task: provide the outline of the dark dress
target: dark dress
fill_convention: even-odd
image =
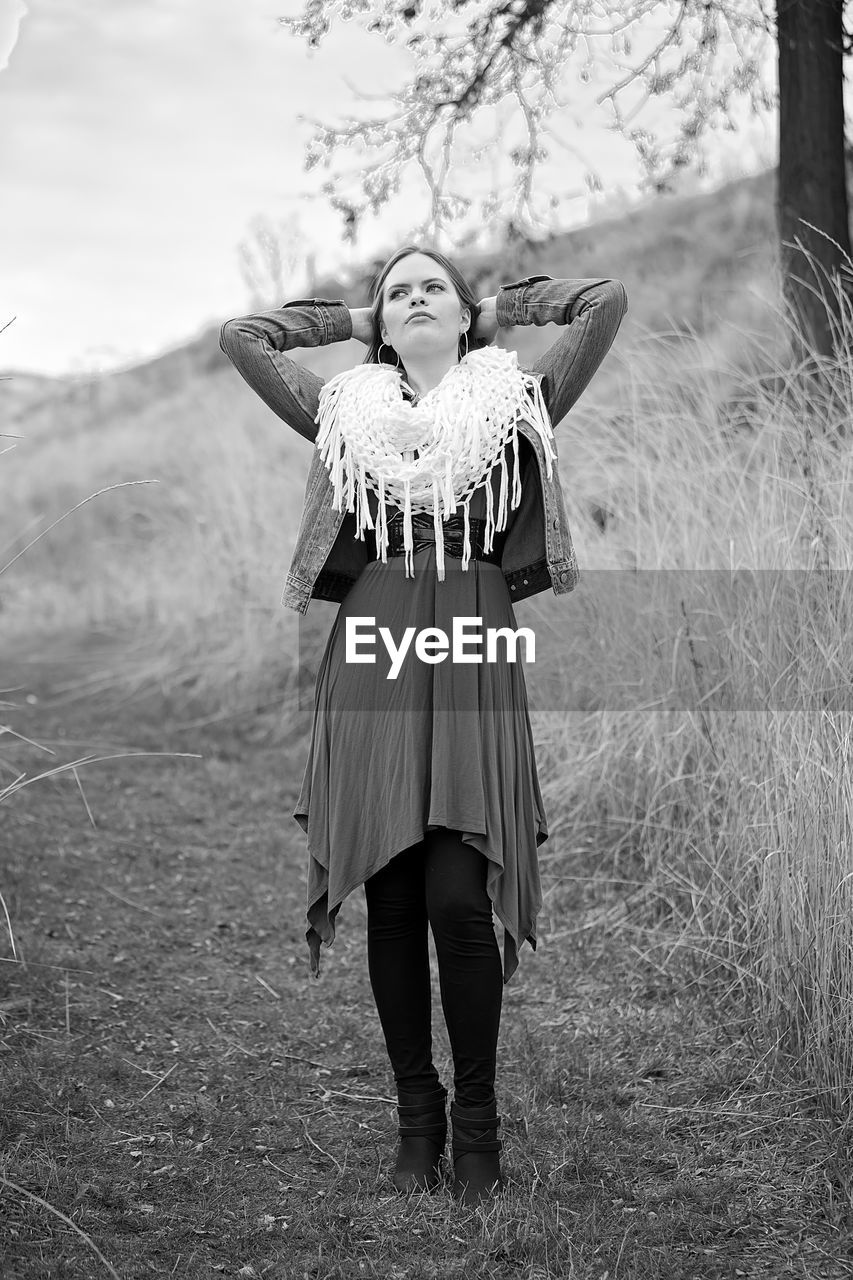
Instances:
[[[426,830],[439,826],[455,829],[488,859],[487,891],[504,932],[503,975],[506,984],[518,966],[518,950],[525,939],[536,948],[536,918],[542,902],[537,849],[549,836],[538,779],[523,668],[524,642],[519,642],[515,664],[506,660],[506,645],[498,641],[496,662],[486,662],[486,627],[518,627],[508,589],[500,565],[470,559],[467,570],[445,549],[445,581],[438,581],[435,544],[414,552],[414,578],[406,578],[404,556],[370,560],[337,611],[318,671],[310,746],[300,794],[292,815],[309,837],[307,915],[310,927],[330,946],[335,937],[335,917],[342,901],[397,854],[422,840]],[[480,663],[426,662],[416,656],[413,638],[396,679],[387,679],[392,662],[378,630],[385,626],[398,646],[407,627],[440,627],[452,642],[454,616],[478,617],[482,642],[466,651],[483,655]],[[360,650],[376,656],[373,664],[345,662],[345,620],[349,615],[375,619],[361,634],[373,633],[375,643]],[[470,516],[485,518],[485,492],[478,489],[471,499]],[[507,529],[494,535],[494,547],[499,553],[516,514],[507,501]],[[491,475],[495,516],[498,510],[500,466]],[[366,528],[363,534],[375,557],[375,532]],[[512,446],[506,452],[511,494]],[[519,436],[519,476],[526,442]],[[369,490],[372,518],[377,512],[377,497]],[[387,507],[389,520],[397,508]]]

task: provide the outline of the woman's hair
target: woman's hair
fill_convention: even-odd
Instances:
[[[399,360],[392,357],[397,354],[385,343],[383,347],[380,329],[380,318],[382,310],[384,283],[393,266],[401,259],[411,254],[420,253],[430,257],[445,269],[456,290],[462,306],[470,309],[471,317],[469,328],[466,335],[460,334],[458,352],[460,360],[467,351],[489,345],[482,340],[472,339],[480,309],[476,298],[471,288],[456,266],[439,251],[417,245],[407,245],[395,252],[384,265],[374,282],[371,309],[373,337],[363,363],[386,363],[395,368]],[[386,356],[380,356],[380,348],[384,349]]]

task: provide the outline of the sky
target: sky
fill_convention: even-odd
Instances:
[[[295,119],[300,111],[330,124],[383,106],[358,102],[353,91],[387,96],[410,74],[414,59],[399,43],[388,43],[355,22],[337,21],[315,51],[276,21],[303,9],[293,0],[0,0],[0,327],[15,318],[0,335],[0,370],[84,377],[138,362],[190,339],[207,326],[251,310],[249,289],[240,268],[239,247],[259,215],[285,227],[295,253],[292,297],[305,296],[299,265],[313,252],[319,271],[347,267],[403,239],[428,199],[423,177],[414,169],[382,216],[366,219],[356,245],[343,242],[340,215],[331,210],[318,189],[336,170],[304,170],[304,152],[314,128]],[[591,101],[605,80],[573,88],[574,119],[564,121],[567,142],[544,168],[543,185],[561,194],[559,222],[566,230],[638,198],[640,172],[632,145],[606,128],[606,113]],[[711,135],[708,175],[696,190],[776,163],[775,120],[749,118],[744,106],[739,132]],[[593,158],[606,188],[601,198],[589,198],[580,151]],[[464,174],[471,191],[486,191],[499,156],[493,147],[489,169]],[[342,152],[341,170],[359,162],[352,149]]]

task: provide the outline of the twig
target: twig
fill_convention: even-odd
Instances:
[[[28,738],[24,735],[16,731],[7,725],[0,725],[0,735],[5,734],[9,734],[33,747],[47,752],[53,756],[57,753],[49,748]]]
[[[150,1089],[137,1100],[139,1103],[150,1095],[171,1073],[177,1067],[178,1063],[176,1061],[155,1083]]]
[[[381,1103],[396,1103],[397,1100],[389,1097],[381,1097],[373,1095],[358,1095],[345,1091],[328,1088],[321,1085],[315,1086],[322,1091],[322,1095],[321,1100],[325,1101],[330,1096],[334,1095],[355,1101],[363,1101]]]
[[[71,514],[90,501],[104,493],[123,487],[128,487],[136,485],[157,484],[158,480],[139,480],[135,481],[123,482],[108,486],[90,495],[59,517],[55,521],[28,543],[10,560],[0,567],[0,576],[4,573],[37,542]]]
[[[140,904],[127,898],[105,885],[99,887],[118,900],[137,909],[145,911],[157,917],[162,918],[164,914],[143,904]]]
[[[690,1112],[710,1118],[723,1117],[729,1117],[738,1119],[749,1118],[771,1121],[775,1118],[771,1115],[744,1111],[729,1111],[689,1106],[669,1106],[662,1104],[658,1104],[639,1099],[633,1099],[633,1105],[644,1106],[671,1112]],[[810,1117],[801,1117],[804,1123],[812,1123]],[[787,1120],[797,1120],[797,1116],[787,1116]]]
[[[207,1015],[204,1016],[206,1020],[215,1033],[222,1036],[230,1042],[247,1056],[254,1057],[259,1056],[255,1052],[247,1050],[237,1041],[215,1026]]]
[[[280,1056],[287,1058],[304,1062],[317,1068],[325,1070],[330,1070],[326,1065],[296,1054],[288,1053],[284,1053]]]
[[[98,827],[95,821],[81,784],[76,768],[72,768],[72,772],[92,827]]]
[[[299,1175],[283,1169],[270,1160],[268,1156],[264,1154],[262,1162],[267,1164],[278,1172],[289,1178],[295,1178],[299,1181],[303,1182],[306,1180]]]
[[[334,1156],[333,1156],[318,1145],[311,1136],[307,1126],[307,1123],[303,1117],[298,1117],[304,1128],[305,1134],[312,1146],[333,1162],[340,1173],[343,1173],[343,1169]]]
[[[105,1144],[106,1145],[122,1145],[130,1143],[146,1142],[151,1146],[157,1140],[157,1136],[146,1133],[135,1135],[127,1134],[123,1137]],[[127,1062],[127,1059],[121,1059]]]
[[[79,968],[33,961],[28,962],[8,957],[0,957],[0,963],[20,964],[24,967],[35,967],[57,969],[67,972],[72,972],[92,975],[98,972],[97,971]]]
[[[21,790],[25,787],[51,776],[74,769],[76,765],[108,761],[114,759],[151,756],[161,756],[179,758],[192,758],[203,759],[202,755],[198,753],[170,752],[141,752],[127,752],[117,753],[101,757],[93,756],[87,756],[46,771],[20,783],[20,786],[15,786],[15,790]],[[10,786],[5,790],[11,790]]]
[[[5,899],[0,891],[0,904],[2,904],[10,939],[14,961],[17,961],[17,952],[9,914]]]
[[[88,1235],[81,1228],[62,1212],[42,1198],[8,1179],[0,1173],[0,1182],[9,1187],[16,1192],[29,1198],[57,1216],[81,1236],[84,1241],[90,1246],[114,1280],[121,1280],[116,1272]]]
[[[132,1066],[137,1070],[144,1074],[151,1076],[156,1076],[157,1073],[147,1068],[142,1067],[128,1059],[122,1055],[119,1055],[121,1060]]]
[[[277,999],[282,999],[281,995],[272,988],[260,975],[256,974],[255,977],[258,982]]]

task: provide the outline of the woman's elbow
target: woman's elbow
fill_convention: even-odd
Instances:
[[[612,303],[620,312],[620,318],[626,314],[628,307],[627,292],[622,281],[614,278],[607,281],[609,299]]]
[[[232,358],[234,351],[241,342],[240,318],[231,318],[221,325],[219,333],[219,346],[225,354]]]

